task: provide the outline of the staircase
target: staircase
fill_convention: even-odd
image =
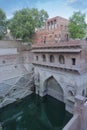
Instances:
[[[23,75],[16,78],[13,80],[12,78],[13,82],[13,85],[11,81],[12,80],[6,81],[5,81],[2,83],[0,85],[3,85],[3,89],[2,96],[0,93],[1,97],[0,98],[2,99],[0,103],[0,108],[6,106],[6,105],[18,100],[23,98],[31,94],[32,93],[31,88],[33,85],[33,73],[28,73],[30,74]]]

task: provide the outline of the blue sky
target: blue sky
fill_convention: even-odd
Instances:
[[[28,7],[31,8],[38,8],[38,10],[44,9],[45,10],[48,12],[50,18],[53,17],[57,16],[61,16],[66,18],[68,19],[73,13],[73,11],[77,11],[79,10],[83,12],[81,13],[85,13],[87,16],[87,0],[0,0],[0,8],[2,8],[5,12],[8,18],[11,18],[14,12],[17,10]],[[87,17],[86,20],[87,22]]]

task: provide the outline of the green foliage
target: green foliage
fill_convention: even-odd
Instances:
[[[2,39],[5,34],[7,29],[6,26],[6,16],[2,9],[0,9],[0,41]]]
[[[43,26],[45,21],[48,17],[48,16],[47,12],[43,10],[39,11],[36,9],[35,8],[31,9],[25,8],[27,9],[23,9],[15,12],[13,18],[7,23],[9,23],[8,25],[11,32],[13,36],[13,37],[17,38],[21,38],[23,41],[32,42],[32,35],[34,34],[35,28],[41,27]]]
[[[85,14],[82,14],[79,10],[78,12],[74,12],[72,16],[69,20],[70,20],[69,24],[68,28],[69,26],[69,29],[70,37],[75,39],[76,38],[80,38],[81,39],[85,37],[86,33],[86,25],[87,27],[85,20]]]

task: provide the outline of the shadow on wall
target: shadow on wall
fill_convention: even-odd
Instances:
[[[45,80],[44,85],[44,91],[49,95],[61,101],[64,101],[64,94],[63,90],[61,86],[53,76],[49,77],[49,78]]]

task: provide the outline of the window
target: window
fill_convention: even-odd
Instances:
[[[48,22],[48,30],[50,30],[50,26],[51,28],[50,22]]]
[[[51,23],[51,28],[54,29],[54,25],[52,20]]]
[[[65,60],[63,55],[60,55],[59,58],[59,63],[61,64],[65,64]]]
[[[54,28],[58,27],[57,26],[57,22],[58,21],[54,20]]]
[[[83,88],[82,95],[83,96],[85,96],[85,90]]]
[[[1,62],[4,64],[7,62],[4,60]]]
[[[43,61],[44,63],[46,60],[46,56],[44,55],[42,55]]]
[[[36,56],[36,61],[38,61],[38,56]]]
[[[52,55],[50,55],[50,62],[52,62],[53,64],[54,60],[54,56]]]
[[[74,93],[70,90],[69,89],[68,94],[69,98],[70,96],[74,96]]]
[[[72,65],[75,65],[76,63],[76,59],[74,58],[72,58]]]

